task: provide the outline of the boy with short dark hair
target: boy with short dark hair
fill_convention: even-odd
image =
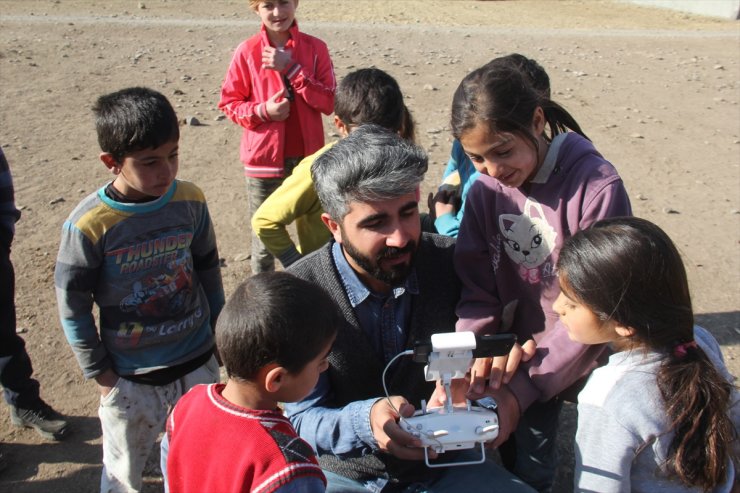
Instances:
[[[284,272],[272,272],[254,275],[239,286],[226,304],[218,321],[217,334],[218,348],[229,378],[226,384],[199,385],[183,397],[175,407],[167,423],[167,434],[162,444],[162,454],[167,488],[170,493],[193,492],[240,492],[244,491],[277,492],[324,492],[325,479],[311,447],[297,435],[289,421],[278,408],[278,402],[294,402],[302,399],[312,391],[321,373],[328,368],[328,357],[341,320],[338,308],[322,288]]]
[[[86,378],[95,378],[101,393],[99,413],[103,434],[103,469],[100,491],[139,491],[146,459],[165,424],[167,414],[180,396],[195,384],[219,381],[219,369],[214,353],[213,327],[224,301],[215,235],[202,190],[190,183],[177,180],[179,127],[174,109],[161,93],[137,86],[100,97],[94,107],[101,160],[116,178],[81,201],[64,224],[55,275],[58,305],[63,329]],[[100,327],[96,328],[92,303],[99,305]]]
[[[310,169],[314,161],[335,143],[332,142],[301,161],[290,176],[266,199],[251,218],[252,230],[260,239],[268,250],[276,256],[286,268],[299,259],[324,245],[330,239],[330,233],[321,220],[322,209],[311,179]],[[362,68],[347,74],[340,83],[335,94],[334,124],[341,138],[345,137],[354,129],[363,124],[372,123],[380,125],[410,141],[414,141],[414,122],[397,81],[389,74],[377,68]],[[294,221],[299,244],[294,243],[288,231],[288,226]]]

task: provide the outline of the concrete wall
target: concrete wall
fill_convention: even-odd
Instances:
[[[627,2],[652,7],[666,8],[689,13],[735,20],[740,19],[740,0],[621,0]]]

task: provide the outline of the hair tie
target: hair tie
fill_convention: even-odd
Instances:
[[[676,357],[680,359],[686,356],[689,348],[696,348],[697,344],[695,340],[679,344],[674,347],[673,353]]]

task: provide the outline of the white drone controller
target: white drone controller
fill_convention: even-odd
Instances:
[[[485,461],[484,443],[494,440],[498,435],[499,426],[497,413],[485,407],[472,406],[470,401],[466,399],[466,405],[454,407],[451,398],[451,383],[453,379],[463,378],[472,365],[475,357],[484,357],[507,354],[516,340],[514,334],[500,334],[492,336],[483,336],[478,342],[473,332],[433,333],[430,344],[417,344],[414,353],[414,360],[418,362],[426,362],[424,378],[428,381],[442,380],[447,397],[444,407],[428,409],[424,400],[420,408],[413,417],[401,418],[400,424],[403,429],[421,440],[425,448],[425,461],[428,467],[442,467],[477,464]],[[449,451],[469,449],[480,446],[481,455],[479,460],[430,464],[428,454],[429,447],[439,454]]]

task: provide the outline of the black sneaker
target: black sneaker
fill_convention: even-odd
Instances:
[[[10,405],[11,413],[11,421],[13,425],[35,429],[43,438],[50,440],[59,440],[64,437],[67,431],[67,422],[62,415],[57,412],[42,400],[40,405],[33,409],[25,409]]]

